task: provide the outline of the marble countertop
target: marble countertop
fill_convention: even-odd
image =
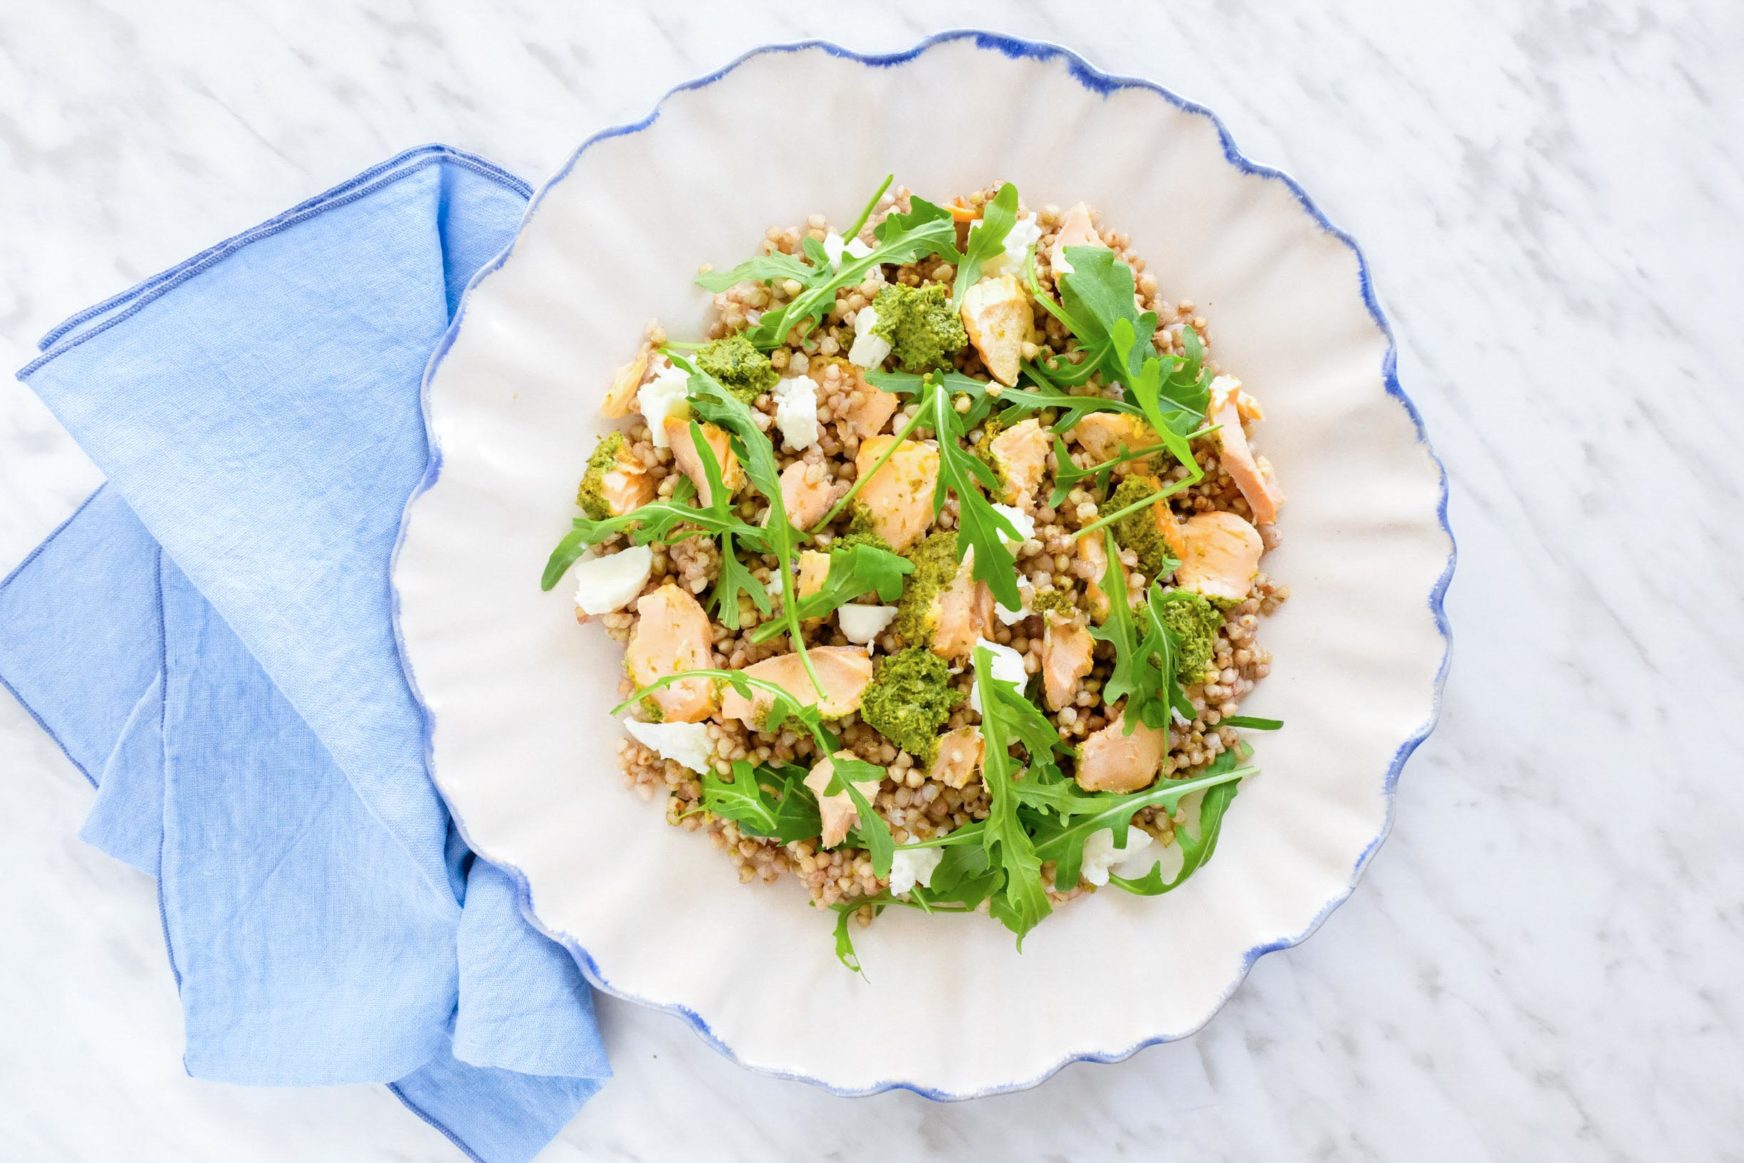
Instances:
[[[1290,169],[1364,245],[1401,344],[1400,370],[1449,469],[1461,564],[1448,603],[1457,645],[1440,728],[1405,769],[1392,836],[1353,898],[1305,945],[1262,959],[1228,1008],[1200,1035],[1112,1066],[1076,1066],[1027,1094],[941,1107],[902,1093],[850,1101],[733,1068],[673,1019],[602,999],[602,1021],[618,1075],[541,1158],[647,1160],[805,1154],[823,1158],[1715,1158],[1738,1150],[1744,1113],[1744,615],[1737,445],[1744,437],[1738,316],[1744,308],[1744,76],[1735,68],[1744,10],[1734,3],[1519,5],[1489,0],[1294,6],[1232,0],[1207,6],[992,4],[977,22],[1074,46],[1111,71],[1148,75],[1220,111],[1249,156]],[[0,363],[22,366],[36,337],[62,317],[406,146],[435,139],[480,152],[531,178],[550,172],[590,130],[641,115],[663,90],[758,43],[823,35],[862,49],[900,49],[945,23],[934,5],[650,4],[443,6],[415,3],[136,6],[91,0],[84,4],[10,5],[0,21]],[[187,1079],[151,882],[75,839],[92,792],[16,704],[0,698],[1,846],[14,873],[0,901],[0,1140],[21,1159],[455,1160],[455,1150],[378,1087],[267,1092]],[[0,393],[0,574],[68,514],[99,478],[36,400],[17,386]]]

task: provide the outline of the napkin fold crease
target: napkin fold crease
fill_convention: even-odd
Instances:
[[[570,956],[526,923],[511,879],[465,849],[426,771],[422,713],[405,682],[393,633],[389,571],[402,508],[428,463],[420,397],[422,374],[474,271],[511,241],[530,192],[518,179],[474,156],[433,145],[409,152],[72,318],[45,337],[42,356],[21,372],[109,480],[0,585],[0,679],[98,789],[82,838],[157,879],[166,943],[187,1022],[186,1068],[195,1076],[263,1086],[378,1081],[475,1159],[511,1163],[536,1154],[609,1075],[587,988]]]

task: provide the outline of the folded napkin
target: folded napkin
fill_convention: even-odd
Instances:
[[[421,377],[472,273],[512,239],[530,189],[481,159],[438,146],[410,151],[69,321],[45,339],[43,355],[20,373],[107,476],[107,483],[0,585],[0,678],[98,789],[84,838],[157,878],[166,945],[186,1016],[186,1068],[197,1077],[264,1085],[382,1082],[471,1156],[493,1163],[530,1158],[609,1076],[587,989],[569,955],[527,925],[510,878],[466,850],[427,774],[422,713],[405,682],[392,625],[389,567],[402,510],[428,459],[420,396]]]

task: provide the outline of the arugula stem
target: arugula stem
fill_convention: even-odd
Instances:
[[[843,239],[852,239],[858,236],[874,211],[879,201],[892,184],[894,179],[894,173],[889,173],[885,178],[865,206],[850,228],[843,235]]]
[[[869,480],[884,466],[901,444],[926,418],[925,408],[917,408],[916,412],[895,435],[895,438],[875,461],[869,471],[857,477],[848,491],[831,508],[822,519],[812,526],[810,532],[820,532],[833,522],[858,494]]]
[[[1070,539],[1075,540],[1080,537],[1108,526],[1131,514],[1139,511],[1159,501],[1182,491],[1196,483],[1193,477],[1171,484],[1148,495],[1109,514],[1100,517],[1095,521],[1080,528],[1071,535]]]
[[[802,703],[790,692],[776,684],[747,675],[744,671],[715,668],[696,668],[663,676],[635,691],[608,712],[614,716],[622,714],[651,693],[680,682],[695,679],[708,679],[736,686],[741,684],[770,696],[773,700],[786,704],[792,717],[800,722],[825,754],[832,754],[840,747],[833,734],[819,724],[814,724],[807,713],[816,709]]]

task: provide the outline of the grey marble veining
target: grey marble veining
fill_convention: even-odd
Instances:
[[[1364,245],[1401,343],[1400,369],[1450,470],[1462,564],[1449,600],[1457,652],[1440,728],[1405,770],[1392,837],[1351,899],[1305,946],[1263,959],[1228,1008],[1199,1036],[1114,1066],[1074,1066],[1035,1092],[946,1107],[901,1094],[847,1101],[733,1068],[671,1018],[601,1002],[618,1076],[545,1154],[551,1160],[955,1158],[1708,1159],[1744,1152],[1744,627],[1741,499],[1744,146],[1744,8],[1735,3],[1502,3],[1287,5],[1221,0],[1205,6],[989,4],[975,22],[1073,45],[1109,70],[1150,76],[1219,110],[1248,154],[1291,170]],[[442,139],[534,176],[549,172],[593,128],[640,116],[666,87],[764,41],[826,36],[860,48],[899,49],[947,20],[920,0],[848,7],[747,2],[730,5],[323,3],[247,7],[81,0],[0,10],[0,360],[15,368],[57,319],[410,144]],[[91,793],[18,707],[0,697],[1,847],[11,872],[0,915],[0,1139],[22,1159],[452,1160],[454,1150],[378,1088],[261,1092],[186,1079],[151,883],[75,840]],[[25,390],[0,391],[0,570],[22,555],[94,485],[97,474]]]

